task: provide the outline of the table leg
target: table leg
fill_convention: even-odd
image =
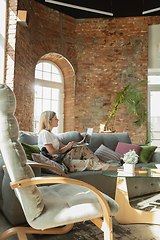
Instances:
[[[119,204],[119,208],[120,208],[118,213],[115,217],[116,221],[122,224],[141,223],[156,224],[160,224],[160,210],[154,211],[152,212],[140,210],[131,207],[131,206],[129,202],[128,190],[127,187],[126,178],[124,177],[118,177],[117,180],[116,190],[115,201]]]

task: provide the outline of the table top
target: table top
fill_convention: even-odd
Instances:
[[[134,173],[128,173],[124,172],[124,170],[123,169],[111,170],[106,171],[102,171],[102,175],[110,177],[118,177],[135,178],[160,178],[160,169],[147,169],[143,168],[141,169],[135,169]]]

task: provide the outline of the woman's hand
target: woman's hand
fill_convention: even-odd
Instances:
[[[71,149],[74,144],[76,144],[76,142],[72,141],[73,142],[69,142],[67,145],[68,149]]]
[[[76,142],[72,141],[73,142],[69,142],[67,145],[63,145],[60,141],[60,148],[58,149],[54,149],[52,144],[46,144],[45,146],[50,155],[59,154],[65,153],[66,151],[71,149],[74,144],[76,144]]]

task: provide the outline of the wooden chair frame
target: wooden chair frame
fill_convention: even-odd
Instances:
[[[25,187],[33,185],[54,184],[69,184],[81,186],[87,188],[95,194],[99,201],[102,209],[103,215],[103,219],[99,218],[94,219],[90,219],[92,222],[104,232],[104,240],[113,240],[112,219],[111,211],[109,206],[106,200],[102,194],[96,188],[91,185],[81,181],[73,179],[68,178],[68,177],[65,173],[58,169],[54,167],[46,165],[47,164],[31,163],[26,163],[32,167],[37,167],[53,169],[62,174],[63,177],[36,177],[28,179],[26,179],[14,182],[10,182],[10,185],[12,189]],[[73,227],[74,223],[61,227],[43,230],[38,230],[34,229],[31,227],[14,227],[5,231],[5,232],[0,235],[0,240],[3,240],[10,236],[14,234],[17,234],[19,240],[27,240],[27,238],[26,234],[64,234],[70,231]],[[4,165],[3,169],[5,170],[6,168]]]

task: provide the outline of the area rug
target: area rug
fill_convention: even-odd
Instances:
[[[114,240],[160,240],[160,226],[157,225],[141,224],[119,225],[121,224],[117,223],[115,219],[113,219],[113,224]],[[75,224],[72,230],[68,233],[64,235],[44,235],[34,235],[34,237],[29,239],[38,240],[104,240],[102,231],[89,221],[88,221],[84,223],[79,223]]]
[[[132,224],[122,225],[117,222],[113,216],[113,239],[116,240],[160,240],[160,225],[140,224]],[[72,230],[68,233],[64,235],[27,235],[28,239],[29,240],[103,240],[103,232],[91,222],[87,221],[85,222],[75,224]],[[155,210],[160,207],[160,194],[155,194],[157,195],[153,195],[148,198],[144,197],[138,198],[131,201],[130,202],[132,206],[139,209],[151,211]],[[11,227],[1,212],[0,217],[0,234]],[[17,236],[13,235],[7,240],[17,240]]]
[[[160,225],[142,224],[131,224],[123,225],[119,224],[113,217],[113,232],[114,240],[160,240]],[[38,240],[102,240],[104,239],[103,234],[103,232],[91,222],[89,221],[85,221],[87,222],[79,223],[75,224],[72,230],[68,233],[64,235],[55,235],[43,236],[35,235],[33,239]],[[143,210],[148,211],[153,211],[160,207],[160,194],[154,194],[147,196],[133,199],[130,203],[132,207]]]

